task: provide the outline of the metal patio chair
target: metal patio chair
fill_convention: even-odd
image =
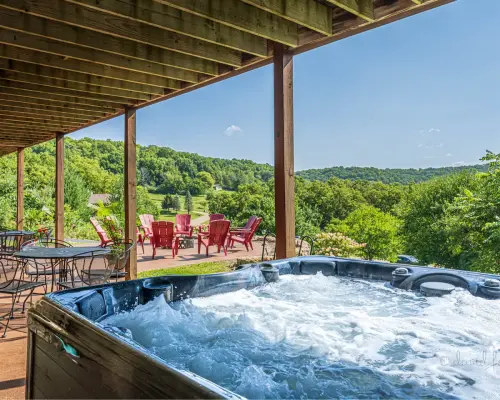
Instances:
[[[109,251],[105,249],[102,250],[92,251],[80,254],[68,260],[68,279],[64,281],[58,281],[57,284],[59,288],[64,289],[75,288],[95,285],[108,283],[113,272],[108,259]]]
[[[6,320],[6,322],[0,322],[5,327],[3,331],[2,337],[6,337],[6,333],[9,326],[10,320],[14,318],[15,306],[20,302],[22,294],[28,292],[22,304],[21,314],[22,312],[24,314],[28,298],[32,298],[33,293],[36,288],[45,286],[45,283],[41,282],[35,282],[25,279],[24,267],[24,263],[20,260],[16,258],[7,256],[0,259],[0,293],[11,297],[10,311],[0,317],[2,320]],[[46,287],[44,291],[46,293]]]
[[[38,259],[35,258],[31,259],[26,259],[25,274],[33,281],[39,282],[43,278],[44,283],[47,284],[47,277],[52,275],[52,282],[54,282],[56,274],[59,274],[59,267],[54,265],[54,261],[50,260]],[[41,239],[34,239],[22,244],[21,249],[22,250],[29,247],[59,248],[74,247],[68,242],[51,238],[43,238]],[[53,283],[52,288],[53,290]]]

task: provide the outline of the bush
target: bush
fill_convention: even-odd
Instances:
[[[367,245],[361,244],[343,234],[338,232],[327,233],[323,232],[316,235],[316,239],[314,245],[314,253],[321,255],[347,257],[360,257],[362,254],[363,248]]]

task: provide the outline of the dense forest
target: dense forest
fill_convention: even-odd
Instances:
[[[342,166],[319,169],[310,169],[297,172],[297,175],[309,180],[313,180],[326,181],[333,177],[351,180],[361,180],[378,181],[384,183],[397,183],[406,184],[423,182],[437,177],[444,176],[454,173],[466,171],[479,172],[483,172],[487,171],[488,166],[484,164],[476,164],[478,165],[466,166],[448,167],[415,169],[411,168],[405,169],[380,169],[372,167],[342,167]]]
[[[371,259],[393,260],[401,253],[413,254],[422,262],[454,268],[500,272],[500,156],[489,153],[482,160],[486,164],[473,167],[414,170],[378,170],[374,168],[331,168],[338,175],[309,181],[306,171],[298,174],[296,181],[296,234],[315,236],[317,253]],[[222,160],[155,146],[138,146],[138,213],[160,214],[158,203],[152,200],[150,193],[158,193],[171,198],[187,194],[206,195],[209,211],[224,213],[234,224],[241,225],[252,215],[263,216],[261,231],[274,232],[274,190],[272,166],[245,160]],[[94,214],[99,218],[112,214],[123,220],[123,143],[106,140],[73,140],[67,137],[65,147],[65,228],[67,237],[96,238],[88,219]],[[25,226],[29,229],[53,225],[54,203],[55,144],[48,142],[26,150]],[[0,226],[12,227],[15,221],[16,165],[15,155],[0,158]],[[110,204],[88,205],[90,193],[108,193],[112,195]],[[211,190],[215,183],[225,187],[223,191]]]

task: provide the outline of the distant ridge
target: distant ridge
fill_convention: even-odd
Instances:
[[[476,165],[418,169],[408,168],[410,169],[380,169],[372,167],[332,167],[320,169],[310,169],[296,172],[296,175],[308,180],[326,181],[333,177],[349,180],[358,180],[379,181],[387,184],[392,183],[398,183],[405,184],[422,182],[437,177],[464,171],[487,171],[488,164],[478,164]]]

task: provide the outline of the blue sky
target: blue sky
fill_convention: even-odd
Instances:
[[[454,3],[323,47],[294,57],[295,164],[297,170],[341,165],[389,168],[442,166],[476,163],[487,149],[500,153],[500,0],[459,0]],[[250,159],[259,162],[273,163],[273,140],[272,65],[148,107],[138,112],[138,144],[154,144],[214,157]],[[122,116],[70,135],[76,139],[84,136],[123,140],[123,120]]]

